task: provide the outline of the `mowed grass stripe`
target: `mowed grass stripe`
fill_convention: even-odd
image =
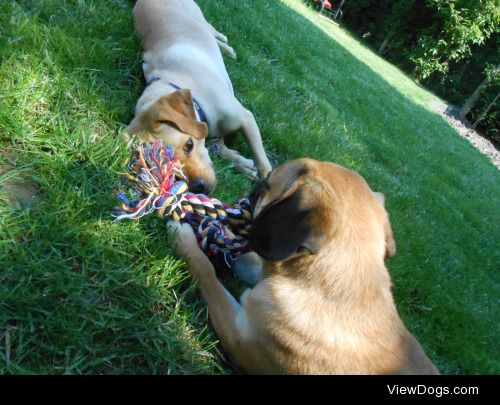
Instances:
[[[113,223],[110,213],[116,202],[113,194],[129,153],[121,139],[121,132],[130,119],[143,87],[140,44],[133,30],[131,1],[64,1],[10,2],[0,13],[0,141],[6,159],[38,184],[42,196],[29,210],[21,210],[4,200],[0,204],[0,335],[0,373],[138,373],[225,373],[230,372],[216,345],[216,337],[208,326],[205,306],[170,247],[163,222],[154,217],[135,222]],[[254,112],[273,163],[304,156],[337,162],[360,172],[375,190],[385,192],[399,252],[388,264],[394,283],[395,298],[403,319],[444,373],[499,373],[498,350],[499,242],[498,209],[500,198],[498,171],[427,106],[437,98],[418,86],[397,69],[380,59],[349,33],[316,15],[298,0],[282,2],[198,1],[208,20],[227,35],[239,58],[225,60],[239,99]],[[251,189],[252,183],[235,172],[229,163],[215,157],[219,186],[215,196],[231,203]],[[234,140],[235,146],[250,154],[241,136]],[[229,284],[236,294],[242,290],[238,283]],[[9,349],[4,335],[9,333]]]

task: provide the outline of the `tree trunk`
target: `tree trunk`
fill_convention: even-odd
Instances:
[[[494,100],[493,100],[481,114],[474,124],[473,124],[472,128],[475,129],[478,123],[484,118],[491,108],[495,105],[496,101],[500,98],[500,93],[498,93]]]
[[[461,108],[459,113],[461,118],[465,119],[466,115],[472,110],[480,95],[482,91],[486,88],[489,83],[489,79],[488,77],[481,82],[481,83],[475,90],[470,97],[466,100]],[[494,68],[492,72],[492,76],[494,76],[500,72],[500,64]]]
[[[382,55],[385,49],[389,42],[391,35],[392,37],[392,32],[389,32],[386,36],[378,50],[378,52],[381,56]]]

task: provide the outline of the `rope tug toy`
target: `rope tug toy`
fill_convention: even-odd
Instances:
[[[251,223],[251,211],[248,199],[242,199],[232,207],[214,198],[210,198],[202,194],[194,194],[188,191],[187,180],[182,170],[182,163],[175,157],[171,147],[157,140],[152,144],[142,143],[134,149],[131,160],[127,165],[128,176],[134,192],[139,199],[135,201],[130,201],[122,190],[114,190],[117,197],[122,203],[114,215],[117,221],[124,219],[138,219],[155,211],[161,216],[176,221],[185,221],[192,226],[202,250],[211,258],[222,255],[227,266],[231,268],[237,256],[248,251],[248,233]]]

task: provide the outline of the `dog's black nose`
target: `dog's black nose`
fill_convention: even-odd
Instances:
[[[205,181],[201,178],[195,178],[190,181],[189,186],[190,191],[197,194],[204,193],[206,192],[206,188]]]

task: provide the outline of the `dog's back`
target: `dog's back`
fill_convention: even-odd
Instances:
[[[225,67],[221,52],[215,36],[216,31],[205,19],[199,7],[192,0],[139,0],[134,7],[134,17],[135,27],[143,42],[144,75],[148,81],[152,77],[167,77],[173,82],[179,82],[193,91],[200,93],[212,92],[215,87],[218,94],[211,94],[211,99],[221,94],[226,98],[228,93],[233,94],[231,82]]]
[[[210,26],[205,19],[199,7],[192,0],[138,0],[134,8],[134,14],[135,28],[143,40],[145,50],[150,50],[158,44],[162,46],[179,41],[186,42],[193,42],[204,47],[208,46],[217,48],[217,44],[211,33]]]
[[[331,284],[316,280],[305,285],[286,276],[271,276],[258,284],[257,288],[244,295],[241,300],[242,312],[237,323],[241,338],[249,341],[258,342],[264,354],[255,368],[246,371],[259,373],[324,374],[438,374],[438,370],[431,362],[418,342],[410,333],[401,321],[388,291],[367,291],[366,302],[360,302],[357,296],[351,301],[336,297]],[[288,269],[292,271],[303,271],[303,269]]]

